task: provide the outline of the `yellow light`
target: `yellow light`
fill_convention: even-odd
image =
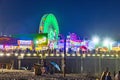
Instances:
[[[24,56],[26,54],[22,53],[21,56]]]
[[[61,56],[64,57],[64,54],[62,52]]]
[[[83,54],[83,58],[87,57],[86,56],[86,54]]]
[[[102,54],[102,58],[103,57],[106,55]]]
[[[7,52],[6,56],[10,56],[9,52],[8,54]]]
[[[113,57],[114,57],[114,55],[110,55]]]
[[[50,54],[50,56],[54,56],[54,54]]]
[[[81,56],[81,54],[77,54],[77,56]]]
[[[42,56],[42,54],[39,54],[39,56]]]
[[[31,56],[30,52],[29,54],[28,52],[27,56]]]
[[[48,56],[48,54],[45,54],[45,56]]]
[[[56,56],[60,56],[60,54],[56,54]]]
[[[120,55],[116,54],[116,58],[117,57]]]
[[[97,54],[97,56],[100,56],[100,54]]]
[[[15,52],[15,56],[18,56],[17,52],[16,54]]]
[[[87,56],[92,56],[89,54],[87,54]]]
[[[109,54],[105,55],[109,57],[110,55]]]
[[[38,55],[34,53],[33,56],[37,56]]]
[[[66,54],[66,56],[70,56],[70,54]]]
[[[77,56],[74,54],[72,54],[72,56]]]
[[[95,56],[95,54],[92,54],[92,56]]]
[[[0,53],[0,56],[4,56],[4,54],[2,53]]]

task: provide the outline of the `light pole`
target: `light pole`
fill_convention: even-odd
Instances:
[[[64,39],[64,51],[61,62],[62,62],[62,67],[63,77],[67,76],[66,75],[66,40],[65,36],[59,35],[60,38]],[[59,38],[59,40],[60,40],[60,39]]]
[[[63,77],[67,76],[66,75],[66,38],[64,38],[64,51],[63,62],[62,67],[63,65]]]

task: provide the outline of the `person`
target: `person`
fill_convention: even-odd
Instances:
[[[107,66],[105,70],[102,74],[100,80],[105,80],[107,74],[109,70],[109,68]]]
[[[116,73],[114,70],[113,75],[115,78]]]
[[[120,70],[115,76],[115,80],[120,80]]]
[[[112,80],[110,73],[109,71],[106,76],[105,80]]]
[[[103,72],[101,76],[100,80],[105,80],[106,76],[106,72]]]

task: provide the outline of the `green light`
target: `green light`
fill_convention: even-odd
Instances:
[[[36,44],[38,44],[38,41],[36,41]]]
[[[44,33],[48,33],[48,39],[51,40],[58,40],[59,30],[58,21],[57,23],[56,17],[52,14],[45,14],[42,18],[40,23],[40,27],[42,27],[43,30],[41,31]],[[38,28],[40,29],[42,28]],[[40,31],[39,30],[39,32],[40,32]]]
[[[100,54],[97,54],[97,56],[100,56]]]

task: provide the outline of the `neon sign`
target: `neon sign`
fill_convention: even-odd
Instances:
[[[32,41],[30,40],[18,40],[18,44],[21,45],[31,45],[32,43]]]
[[[47,40],[45,36],[44,38],[40,39],[39,38],[36,42],[36,44],[41,44],[46,42]]]

